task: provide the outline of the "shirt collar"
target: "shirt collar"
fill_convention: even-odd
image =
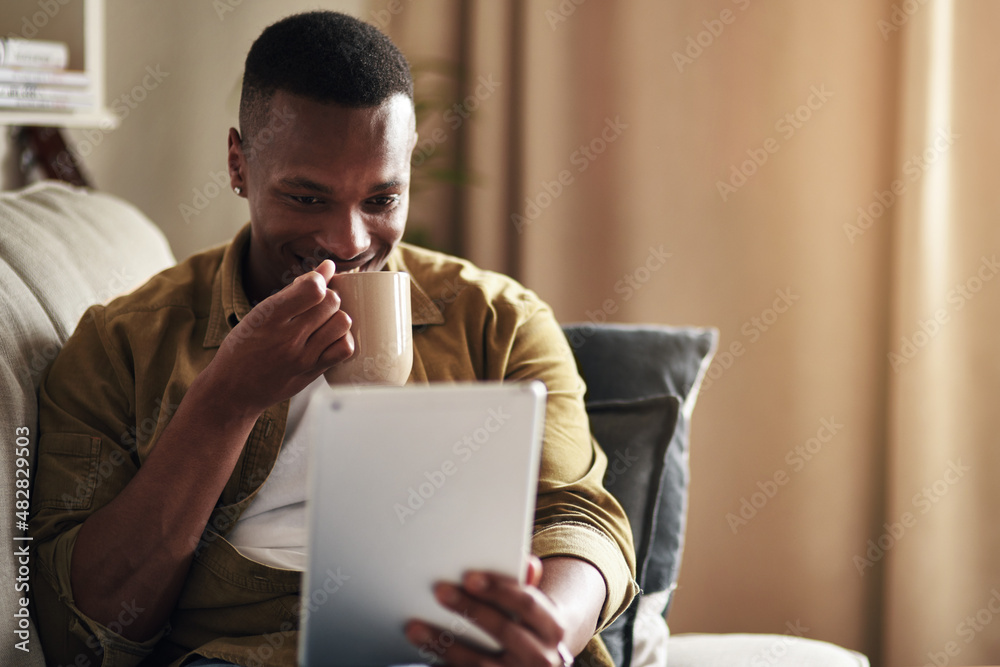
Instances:
[[[401,271],[410,274],[411,314],[413,326],[436,325],[444,324],[445,320],[440,309],[428,295],[426,291],[406,265],[402,250],[403,245],[397,245],[387,260],[386,269],[393,271]]]
[[[243,286],[242,268],[250,238],[250,225],[248,222],[225,249],[222,262],[214,277],[212,289],[212,300],[207,329],[203,344],[205,348],[219,347],[226,336],[249,312],[251,308]],[[411,314],[413,326],[443,324],[445,320],[440,310],[407,268],[398,245],[389,256],[386,266],[386,270],[410,272],[411,298]]]
[[[226,336],[250,310],[250,304],[243,287],[242,274],[242,266],[250,238],[250,225],[248,222],[237,234],[231,243],[226,247],[221,264],[214,277],[212,289],[212,301],[204,344],[205,348],[218,347]]]

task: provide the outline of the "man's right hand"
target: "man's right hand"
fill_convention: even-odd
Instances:
[[[232,407],[255,414],[298,393],[330,367],[350,357],[354,351],[354,341],[350,331],[351,321],[348,315],[340,310],[340,299],[336,292],[326,287],[336,271],[332,260],[324,260],[315,270],[298,276],[291,284],[256,305],[225,339],[216,356],[206,370],[210,382],[224,391]]]
[[[143,642],[164,626],[178,599],[200,538],[223,489],[229,479],[257,419],[268,408],[298,393],[328,368],[354,354],[349,317],[340,310],[340,297],[326,286],[336,270],[332,261],[326,260],[314,271],[301,276],[280,292],[259,303],[226,338],[211,363],[196,377],[143,465],[116,498],[86,519],[78,534],[71,562],[71,579],[76,604],[85,613],[105,625],[113,621],[123,600],[130,600],[146,611],[121,633],[128,638]]]

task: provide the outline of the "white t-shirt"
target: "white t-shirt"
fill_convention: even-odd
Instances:
[[[322,374],[315,381],[291,399],[284,439],[272,471],[250,504],[237,521],[227,540],[246,557],[277,568],[304,570],[306,565],[307,520],[305,508],[309,449],[298,430],[312,393],[326,381]]]

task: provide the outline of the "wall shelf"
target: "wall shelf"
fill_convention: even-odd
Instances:
[[[118,119],[106,106],[105,77],[105,0],[75,0],[64,3],[60,0],[49,3],[40,3],[35,0],[3,0],[0,10],[0,35],[5,36],[56,40],[68,43],[70,50],[70,68],[86,72],[90,80],[90,91],[95,101],[94,109],[74,111],[44,111],[25,109],[0,109],[0,125],[31,125],[65,127],[98,127],[110,129],[117,125]]]

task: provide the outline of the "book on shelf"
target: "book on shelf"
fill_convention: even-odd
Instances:
[[[34,110],[54,111],[87,110],[93,109],[93,104],[89,102],[56,101],[37,99],[28,99],[17,97],[8,97],[0,96],[0,110],[7,109]]]
[[[18,67],[6,67],[0,66],[0,85],[7,84],[39,84],[81,88],[89,87],[90,83],[89,76],[83,71],[41,69]]]
[[[89,90],[69,89],[33,84],[0,84],[0,99],[9,99],[13,98],[46,102],[89,105],[93,103],[93,96]]]
[[[64,69],[68,66],[69,58],[68,44],[60,42],[41,40],[33,40],[9,37],[0,39],[0,66],[9,67],[24,67],[58,69]]]
[[[0,37],[0,110],[39,111],[90,111],[95,109],[95,97],[90,76],[87,72],[66,70],[69,63],[69,52],[67,44],[61,42]]]

